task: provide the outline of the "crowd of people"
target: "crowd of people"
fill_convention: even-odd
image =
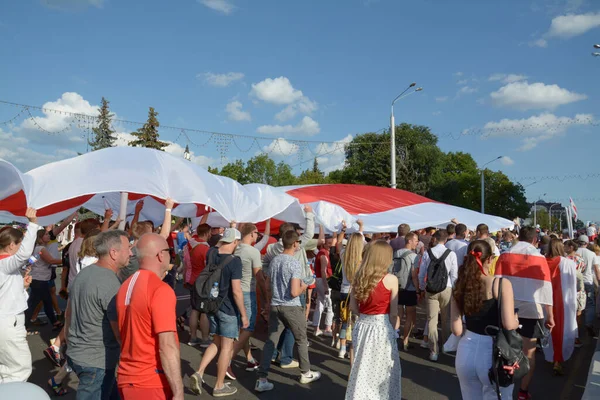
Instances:
[[[102,223],[97,219],[77,220],[76,212],[58,226],[38,227],[35,209],[27,209],[28,224],[25,232],[10,226],[0,229],[0,383],[27,381],[32,371],[32,357],[27,340],[44,322],[38,315],[42,307],[56,335],[43,354],[60,370],[47,381],[53,395],[60,396],[67,394],[66,379],[70,373],[78,376],[77,399],[183,399],[184,392],[178,331],[189,329],[188,345],[204,349],[200,364],[190,377],[189,389],[199,395],[205,390],[204,373],[216,361],[217,377],[211,392],[215,398],[237,393],[232,361],[241,351],[246,361],[245,373],[256,373],[255,392],[271,391],[275,385],[268,379],[272,362],[285,369],[299,369],[299,383],[309,384],[320,379],[322,374],[310,362],[308,336],[329,338],[340,359],[348,359],[351,366],[345,399],[402,399],[400,350],[410,352],[413,345],[409,338],[422,337],[420,346],[429,350],[429,361],[436,362],[446,353],[456,352],[455,365],[463,399],[480,399],[511,398],[514,386],[497,387],[488,378],[495,343],[489,328],[501,326],[520,335],[529,370],[519,383],[518,400],[532,399],[529,389],[535,368],[535,349],[540,345],[556,376],[564,374],[564,361],[569,359],[585,333],[594,337],[594,322],[598,315],[596,294],[600,275],[600,248],[593,230],[572,240],[567,233],[556,234],[529,227],[492,233],[481,223],[474,232],[457,220],[442,229],[432,227],[414,231],[404,223],[393,233],[364,233],[361,220],[351,233],[343,221],[338,232],[326,233],[322,226],[315,235],[315,216],[310,206],[305,206],[305,224],[279,223],[276,237],[271,237],[271,220],[259,228],[254,223],[231,223],[228,228],[208,226],[206,214],[195,228],[171,216],[172,200],[166,199],[164,221],[158,228],[150,221],[139,221],[144,202],[138,202],[134,217],[123,230],[117,229],[121,221],[111,222],[112,210],[107,210]],[[190,292],[190,306],[179,316],[174,288],[179,279]],[[264,320],[269,332],[259,357],[252,341],[258,320]],[[59,307],[55,283],[57,267],[62,267],[60,296],[68,301],[64,311]],[[423,330],[417,328],[417,306],[425,308],[427,317]]]

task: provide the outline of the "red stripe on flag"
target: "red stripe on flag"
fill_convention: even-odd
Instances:
[[[16,216],[24,216],[26,211],[27,205],[27,200],[24,192],[21,189],[20,191],[0,200],[0,211],[6,211]]]
[[[561,257],[556,257],[548,260],[549,269],[551,273],[551,277],[553,293],[553,311],[555,326],[552,331],[553,356],[555,362],[563,362],[563,348],[564,326],[564,315],[565,315],[563,294],[562,289],[562,284],[560,267]]]
[[[496,265],[495,275],[509,276],[532,279],[550,282],[551,280],[551,274],[546,261],[545,257],[531,255],[511,253],[505,253],[500,256]]]

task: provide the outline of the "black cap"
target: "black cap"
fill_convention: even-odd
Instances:
[[[304,228],[302,228],[298,223],[291,223],[292,227],[293,225],[294,230],[303,230],[304,232]]]

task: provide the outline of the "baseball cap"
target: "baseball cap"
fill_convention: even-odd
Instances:
[[[299,225],[298,223],[291,223],[292,227],[293,225],[294,230],[300,230],[304,231],[304,228]]]
[[[317,248],[318,243],[318,239],[309,239],[304,247],[305,250],[308,251],[315,251]]]
[[[224,232],[222,237],[220,238],[219,243],[226,243],[228,244],[233,242],[236,240],[241,240],[241,234],[237,229],[233,228],[226,228]]]
[[[588,244],[589,244],[589,239],[587,235],[581,235],[578,237],[578,241],[581,242]]]

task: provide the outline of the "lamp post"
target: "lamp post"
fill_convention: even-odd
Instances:
[[[540,196],[534,203],[534,228],[537,228],[537,203],[542,197],[547,195],[547,193],[545,193],[541,195]]]
[[[481,213],[485,213],[485,185],[484,176],[485,166],[486,166],[491,163],[502,158],[504,156],[498,156],[498,157],[494,159],[483,165],[481,169],[480,168],[481,176]]]
[[[189,145],[186,145],[186,147],[183,154],[184,159],[188,161],[191,161],[191,154],[189,150]]]
[[[396,161],[395,130],[394,109],[394,105],[396,101],[409,95],[424,90],[420,87],[411,92],[407,93],[406,92],[417,85],[413,82],[399,95],[392,101],[391,106],[390,129],[390,139],[391,149],[390,153],[391,161],[391,187],[395,189],[397,185],[396,174]]]
[[[560,205],[558,204],[554,204],[550,206],[549,211],[549,225],[548,229],[552,230],[551,220],[551,216],[552,208],[557,205]]]

